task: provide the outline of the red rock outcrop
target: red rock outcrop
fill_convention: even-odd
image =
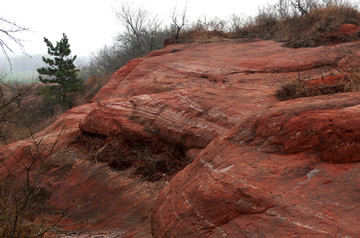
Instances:
[[[342,34],[350,34],[354,35],[357,34],[360,28],[360,26],[352,24],[343,24],[338,28],[338,32]]]
[[[154,209],[153,220],[153,230],[155,237],[246,237],[250,236],[269,237],[324,237],[343,236],[356,237],[360,232],[358,224],[359,202],[359,193],[357,185],[360,181],[358,174],[358,164],[335,164],[323,162],[313,155],[305,153],[285,155],[266,153],[258,151],[257,147],[240,144],[232,135],[225,135],[218,138],[199,154],[196,160],[184,170],[178,173],[159,195],[159,199]]]
[[[298,99],[280,102],[273,94],[284,80],[305,76],[309,81],[323,78],[341,80],[349,70],[346,61],[360,53],[358,42],[304,49],[288,49],[272,41],[244,40],[226,42],[197,45],[171,45],[162,50],[152,52],[147,57],[131,61],[115,73],[110,80],[93,99],[93,103],[72,109],[45,130],[34,136],[39,139],[46,134],[42,146],[52,146],[63,125],[67,127],[63,133],[50,161],[51,169],[43,186],[49,193],[48,201],[52,206],[60,208],[67,202],[83,205],[64,222],[71,224],[86,218],[87,231],[113,231],[128,237],[215,237],[221,236],[238,237],[256,236],[273,237],[311,236],[328,237],[333,235],[354,237],[360,233],[358,219],[360,194],[357,188],[360,181],[359,171],[360,93],[347,93]],[[174,177],[177,169],[169,165],[169,172],[154,172],[151,182],[136,172],[142,169],[145,162],[156,161],[150,166],[155,169],[161,155],[169,160],[194,161]],[[119,170],[112,169],[105,163],[97,161],[98,157],[106,148],[106,143],[114,145],[109,149],[119,149],[119,160],[126,156],[130,163]],[[25,152],[32,142],[28,139],[0,148],[9,163],[15,168],[16,158],[26,158]],[[172,153],[163,150],[171,147],[181,154],[177,157]],[[88,150],[92,146],[96,149],[93,156]],[[163,148],[160,155],[153,147]],[[96,141],[101,141],[102,145],[92,145]],[[82,140],[85,134],[88,141]]]
[[[360,110],[359,106],[360,102],[360,95],[356,93],[342,95],[340,99],[337,95],[329,95],[326,97],[312,97],[311,100],[307,99],[298,99],[291,102],[279,103],[269,111],[250,117],[243,121],[234,136],[239,143],[247,144],[257,146],[259,151],[271,153],[290,154],[305,152],[316,155],[320,160],[337,163],[357,162],[360,161],[359,151],[360,147]]]
[[[70,110],[62,116],[54,123],[44,130],[34,136],[38,143],[41,139],[40,149],[46,155],[55,142],[59,138],[51,159],[45,165],[51,169],[45,173],[44,181],[40,186],[50,194],[47,203],[58,210],[74,208],[70,210],[70,215],[59,224],[65,225],[65,230],[81,231],[111,231],[118,236],[141,237],[150,237],[150,224],[149,217],[159,189],[164,187],[167,181],[160,181],[153,183],[144,180],[139,176],[133,175],[132,170],[118,171],[112,169],[104,163],[97,163],[88,158],[87,148],[77,142],[81,132],[79,128],[79,122],[83,121],[90,111],[94,108],[95,104],[87,104]],[[29,149],[34,149],[32,137],[28,139],[1,147],[2,158],[8,167],[0,166],[0,174],[7,174],[6,169],[11,168],[10,174],[17,177],[19,184],[26,178],[23,172],[23,168],[18,162],[26,164],[30,161],[29,154]],[[48,220],[48,217],[39,217],[40,222]],[[37,168],[33,171],[37,173]]]

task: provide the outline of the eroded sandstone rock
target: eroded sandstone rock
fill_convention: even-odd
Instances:
[[[45,130],[34,136],[39,140],[45,133],[44,146],[51,146],[65,124],[65,130],[51,160],[51,169],[42,187],[49,192],[48,202],[54,207],[60,208],[69,203],[85,205],[63,222],[73,224],[85,218],[85,226],[88,231],[110,231],[130,237],[212,237],[227,236],[232,237],[263,236],[278,237],[305,236],[328,237],[334,235],[355,237],[360,233],[358,224],[359,202],[359,158],[356,153],[359,149],[360,93],[339,94],[279,102],[273,94],[283,81],[303,77],[316,83],[322,78],[340,80],[348,73],[349,51],[355,57],[359,52],[359,42],[305,49],[288,49],[272,41],[246,40],[235,41],[198,45],[171,45],[162,50],[152,52],[147,57],[131,61],[113,75],[110,80],[93,99],[93,103],[72,109]],[[29,139],[0,148],[0,152],[6,157],[11,167],[16,168],[17,158],[23,158],[31,144]],[[153,171],[150,180],[135,171],[147,171],[145,165],[156,168],[159,164],[179,159],[180,165],[173,169],[170,163],[168,172]],[[112,167],[108,161],[98,159],[109,155],[115,149],[120,152],[110,162],[127,162],[126,166]],[[194,161],[174,177],[186,158]],[[79,227],[67,226],[71,230]]]
[[[251,116],[212,142],[201,152],[193,163],[176,175],[160,194],[153,213],[153,234],[157,237],[244,237],[251,235],[268,237],[291,236],[327,237],[335,235],[355,237],[360,232],[356,215],[360,211],[358,207],[360,194],[357,188],[360,179],[358,175],[359,161],[359,109],[360,97],[358,93],[299,99],[278,103],[267,111]]]
[[[360,161],[360,157],[358,152],[360,147],[359,135],[360,131],[360,112],[359,108],[360,100],[360,95],[357,93],[349,93],[347,94],[339,94],[299,99],[283,103],[279,103],[270,110],[266,112],[248,118],[237,127],[234,136],[239,143],[254,145],[261,151],[278,154],[294,154],[304,152],[315,154],[320,160],[338,163],[356,162]]]
[[[355,237],[360,232],[357,219],[359,198],[357,186],[359,182],[358,169],[358,164],[335,164],[323,162],[315,156],[304,153],[299,153],[291,155],[282,155],[260,152],[253,146],[242,145],[231,136],[226,135],[218,138],[206,147],[192,164],[182,171],[178,173],[159,195],[159,199],[154,208],[152,225],[154,237],[241,237],[254,236],[273,237],[286,236],[330,237],[334,235]]]

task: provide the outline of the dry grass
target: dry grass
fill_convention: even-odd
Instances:
[[[288,80],[283,83],[276,92],[275,95],[278,99],[283,101],[297,98],[306,97],[339,93],[350,92],[360,92],[360,72],[355,72],[350,74],[341,80],[334,84],[325,84],[327,83],[315,85],[311,85],[309,80],[300,78]]]
[[[310,12],[308,15],[286,19],[278,22],[276,29],[276,33],[275,38],[286,41],[288,46],[295,47],[310,47],[327,44],[337,43],[355,40],[359,37],[355,35],[332,34],[329,38],[329,33],[336,33],[337,29],[343,24],[351,24],[360,25],[360,12],[356,9],[347,5],[342,6],[331,6],[326,8],[316,9]]]
[[[229,27],[232,23],[217,19],[221,27],[209,27],[209,23],[204,21],[199,21],[194,23],[187,28],[181,31],[178,39],[172,38],[167,39],[165,44],[173,44],[180,43],[184,44],[195,43],[206,43],[224,41],[234,38],[257,37],[274,40],[282,42],[287,46],[296,48],[303,47],[312,47],[321,45],[334,44],[360,39],[360,34],[344,34],[337,31],[340,26],[344,24],[349,24],[360,25],[360,13],[356,6],[346,3],[341,4],[314,8],[305,15],[293,14],[279,17],[276,5],[260,10],[257,16],[253,18],[249,18],[236,28],[236,32],[230,32],[235,29]]]
[[[75,138],[74,145],[85,148],[87,158],[92,161],[105,163],[114,170],[126,170],[132,167],[134,174],[141,175],[143,179],[150,181],[157,181],[167,176],[176,174],[192,161],[185,157],[184,153],[181,149],[174,146],[171,146],[156,140],[152,141],[135,141],[128,138],[114,137],[109,137],[91,134],[83,132]]]
[[[304,97],[314,96],[316,95],[314,91],[307,84],[305,80],[298,78],[297,79],[293,79],[285,81],[276,92],[275,95],[278,99],[283,101],[297,98]]]
[[[196,29],[187,29],[189,30],[182,31],[180,34],[178,39],[172,38],[167,39],[166,41],[166,45],[173,44],[199,44],[208,43],[221,42],[229,40],[231,38],[231,34],[229,33],[225,33],[221,31],[215,31],[217,30],[211,31],[200,31]]]
[[[359,69],[348,75],[347,80],[344,84],[344,90],[347,92],[360,92],[360,73]]]
[[[301,47],[312,47],[321,45],[332,44],[360,39],[359,35],[337,34],[337,29],[343,24],[349,24],[360,25],[360,13],[356,7],[349,4],[342,4],[325,7],[321,7],[312,10],[307,14],[302,16],[298,15],[288,16],[280,18],[273,8],[261,11],[259,13],[253,20],[249,22],[237,32],[237,37],[258,37],[267,39],[271,39],[283,42],[288,46],[296,48]]]

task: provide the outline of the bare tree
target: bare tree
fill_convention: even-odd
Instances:
[[[161,22],[158,20],[157,15],[153,16],[146,10],[142,8],[134,8],[128,2],[124,3],[114,11],[117,18],[120,22],[125,28],[123,32],[118,35],[117,40],[118,45],[125,51],[130,54],[137,57],[141,55],[145,54],[153,50],[163,47],[163,42],[165,38],[163,36],[163,32],[161,28]]]
[[[157,15],[153,15],[141,7],[135,7],[128,2],[126,2],[114,8],[114,13],[121,25],[125,28],[116,36],[114,44],[111,46],[106,46],[97,53],[92,55],[89,67],[94,75],[101,77],[110,75],[131,60],[137,57],[141,57],[154,50],[163,48],[165,39],[169,37],[170,33],[168,29],[162,27],[162,22],[158,19]]]
[[[213,31],[225,31],[227,27],[227,25],[228,23],[224,20],[217,17],[213,17],[215,18],[211,18],[208,23],[208,30]]]
[[[150,51],[161,48],[163,45],[164,38],[162,32],[161,28],[161,24],[159,20],[158,21],[157,16],[154,17],[149,19],[145,29],[144,39],[146,43],[145,45],[147,46],[147,50]],[[160,44],[162,46],[159,46],[159,42]]]
[[[176,5],[174,8],[171,15],[172,25],[174,38],[178,40],[180,32],[182,29],[186,24],[187,18],[186,20],[187,8],[187,2],[183,10],[180,14],[178,13],[177,12]]]
[[[236,32],[240,30],[243,25],[245,21],[245,20],[244,16],[233,14],[232,15],[228,17],[229,31],[232,32]]]
[[[293,7],[299,11],[300,11],[301,15],[305,15],[308,14],[309,10],[309,2],[310,2],[312,1],[308,1],[294,0],[296,1],[291,1],[291,3],[293,6]]]
[[[22,99],[29,93],[34,84],[26,86],[12,83],[4,83],[5,78],[12,70],[12,65],[10,60],[9,53],[13,53],[13,47],[19,47],[25,55],[26,53],[23,44],[19,36],[19,34],[29,30],[28,28],[21,26],[14,22],[1,17],[0,18],[0,48],[3,55],[7,61],[10,67],[10,71],[5,73],[0,73],[0,137],[4,136],[3,135],[2,131],[2,126],[4,122],[8,121],[11,113],[15,111],[20,107],[20,103]]]
[[[122,47],[110,46],[104,46],[104,47],[97,52],[97,53],[92,55],[90,59],[90,63],[89,68],[91,71],[91,75],[99,77],[105,76],[109,76],[121,67],[126,64],[126,62],[132,59],[132,57],[128,57],[123,51]]]
[[[356,3],[357,2],[359,1],[354,1],[354,5],[353,5],[347,0],[322,0],[322,6],[324,7],[333,6],[350,5],[355,7],[356,8],[357,8]]]
[[[337,2],[337,0],[321,0],[323,1],[315,0],[279,0],[278,4],[276,4],[276,9],[279,17],[282,19],[289,17],[291,17],[300,13],[300,15],[304,15],[309,14],[310,10],[315,9],[319,7],[323,7],[333,5],[333,3]]]
[[[279,16],[282,19],[284,19],[291,16],[292,15],[290,6],[289,1],[290,0],[279,0],[278,4],[275,6]]]
[[[141,8],[133,10],[128,3],[123,3],[120,8],[115,11],[116,18],[125,26],[125,32],[120,35],[121,41],[125,44],[129,45],[134,46],[140,51],[142,51],[141,36],[145,28],[147,11]]]
[[[24,47],[21,40],[18,36],[19,33],[30,30],[26,28],[4,18],[0,17],[0,48],[4,56],[8,62],[10,67],[10,71],[12,70],[12,66],[9,55],[9,52],[14,52],[12,48],[12,44],[18,45],[22,51],[22,52],[26,54]],[[23,92],[19,90],[13,95],[11,91],[14,91],[8,86],[3,84],[4,79],[8,73],[2,73],[0,76],[0,122],[4,121],[4,115],[12,111],[17,108],[13,103],[22,96]],[[5,113],[2,112],[5,111]]]
[[[21,26],[14,22],[8,20],[4,18],[0,17],[0,48],[3,54],[9,63],[11,68],[11,64],[9,56],[9,52],[13,52],[12,46],[11,45],[15,43],[22,51],[22,52],[26,54],[23,44],[21,40],[18,36],[18,34],[29,30],[28,28]]]

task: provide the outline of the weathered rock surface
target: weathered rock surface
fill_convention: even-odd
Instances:
[[[356,93],[354,94],[344,94],[341,99],[336,95],[329,95],[325,97],[313,97],[310,102],[309,99],[300,99],[290,102],[279,103],[270,110],[266,112],[248,118],[242,122],[234,136],[238,142],[257,146],[258,150],[269,153],[294,154],[304,152],[315,154],[320,160],[337,163],[357,162],[360,161],[359,151],[360,147],[360,95]]]
[[[160,194],[153,215],[153,231],[156,237],[246,237],[250,236],[269,237],[322,237],[343,236],[356,237],[360,232],[358,219],[360,194],[357,185],[360,181],[359,174],[359,163],[344,163],[359,161],[358,122],[360,115],[358,110],[359,94],[347,94],[342,99],[337,95],[307,99],[299,99],[292,102],[279,103],[268,111],[246,119],[241,123],[209,144],[198,156],[194,162],[176,175]],[[328,163],[337,162],[342,164]]]
[[[280,103],[273,94],[283,81],[300,77],[317,82],[324,77],[339,80],[349,71],[349,60],[356,67],[360,61],[353,60],[360,52],[358,42],[313,48],[299,49],[288,49],[273,41],[240,40],[231,42],[197,45],[171,45],[162,50],[152,52],[147,57],[134,60],[116,72],[109,81],[93,99],[93,103],[74,108],[45,130],[34,137],[39,139],[47,132],[43,146],[52,146],[64,124],[66,128],[51,159],[51,169],[44,187],[51,194],[48,201],[52,206],[61,208],[69,203],[80,204],[80,208],[64,222],[69,224],[85,219],[88,231],[109,231],[129,237],[248,237],[316,237],[343,236],[354,237],[360,233],[358,217],[360,210],[359,174],[360,120],[360,93],[348,93],[297,99]],[[121,155],[137,161],[119,170],[111,169],[107,164],[97,162],[98,156],[105,150],[107,144],[96,147],[95,154],[90,156],[89,149],[96,138],[121,148]],[[157,168],[158,157],[165,156],[173,160],[195,160],[173,178],[176,169],[170,166],[169,172],[154,171],[151,182],[135,172],[142,166],[141,161],[157,161],[152,167]],[[16,158],[27,158],[26,152],[31,143],[29,139],[0,148],[0,152],[6,157],[9,164],[16,170]],[[155,146],[165,148],[175,148],[179,156],[165,151],[155,152]],[[90,139],[82,141],[84,134]],[[67,229],[77,229],[73,226]]]

